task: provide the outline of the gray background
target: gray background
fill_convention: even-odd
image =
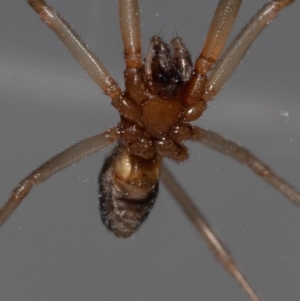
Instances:
[[[69,168],[33,190],[7,224],[0,231],[0,295],[2,301],[32,300],[174,300],[248,300],[236,283],[213,258],[205,245],[162,185],[157,203],[149,218],[136,235],[126,240],[117,239],[102,226],[99,219],[97,193],[97,176],[108,149]],[[2,205],[17,182],[44,161],[74,142],[102,131],[118,122],[118,115],[98,87],[84,74],[54,35],[40,21],[24,1],[0,1],[0,92],[1,98],[0,121],[0,200]],[[243,271],[265,301],[298,300],[300,296],[300,210],[244,167],[223,156],[194,143],[187,143],[191,151],[190,159],[184,164],[168,163],[182,184],[201,208],[212,225],[229,247]],[[300,86],[299,81],[300,59],[299,24],[300,4],[298,0],[271,24],[254,45],[226,86],[212,103],[197,124],[214,130],[247,147],[271,166],[283,177],[300,188],[300,137]],[[122,84],[122,46],[119,33],[116,1],[77,0],[51,1],[51,4],[63,15],[96,52],[115,78]],[[191,51],[194,59],[200,51],[214,10],[215,1],[141,1],[142,32],[144,53],[151,35],[161,33],[168,40],[178,33]],[[235,33],[265,1],[247,1],[242,6]]]

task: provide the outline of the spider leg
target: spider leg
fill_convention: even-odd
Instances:
[[[61,16],[43,0],[28,0],[29,5],[37,12],[41,19],[48,27],[54,31],[84,70],[100,87],[112,100],[112,105],[118,110],[120,114],[131,120],[136,120],[139,113],[139,109],[136,103],[123,95],[119,86],[106,69],[102,63],[87,45]]]
[[[218,59],[226,43],[232,27],[238,13],[242,0],[221,0],[218,5],[215,11],[213,19],[211,23],[209,31],[207,35],[205,43],[200,55],[197,59],[195,63],[195,70],[197,74],[205,75],[211,67]]]
[[[202,98],[206,101],[210,100],[217,94],[233,72],[249,48],[260,33],[278,14],[281,10],[295,1],[296,0],[274,0],[265,5],[256,13],[252,19],[243,29],[233,42],[228,48],[217,63],[215,67],[212,71],[206,84],[204,97]]]
[[[218,236],[213,232],[211,227],[206,220],[202,214],[193,203],[188,196],[184,190],[164,164],[162,164],[161,175],[162,180],[167,188],[179,204],[190,220],[193,223],[208,245],[216,258],[218,260],[222,263],[225,268],[237,281],[249,296],[252,301],[261,301],[254,290],[240,271],[229,252]]]
[[[144,80],[143,76],[142,69],[143,62],[141,56],[141,33],[140,26],[139,7],[138,0],[119,0],[118,3],[120,28],[124,47],[124,57],[126,65],[126,68],[124,72],[124,76],[126,91],[129,97],[139,104],[147,97],[147,91]]]
[[[192,139],[209,147],[231,157],[239,162],[248,166],[254,172],[261,177],[268,183],[283,194],[289,199],[297,205],[300,206],[300,193],[292,186],[273,172],[266,164],[256,157],[243,147],[231,141],[212,131],[203,129],[197,126],[193,127],[193,132]]]
[[[206,39],[203,49],[200,54],[195,63],[194,70],[195,73],[187,88],[184,98],[185,102],[190,104],[198,102],[204,91],[207,78],[207,73],[218,59],[226,43],[232,27],[238,13],[242,0],[220,0],[214,14]]]
[[[126,68],[142,68],[141,48],[142,50],[141,43],[140,22],[139,13],[139,9],[138,0],[118,0],[119,13],[119,17],[121,33],[124,46],[124,56],[126,64]]]
[[[48,27],[52,29],[65,45],[88,75],[97,83],[106,94],[112,98],[114,98],[116,94],[121,94],[121,90],[102,63],[71,27],[54,9],[47,5],[44,0],[28,0],[29,5],[37,12],[41,19]]]
[[[9,199],[0,210],[0,225],[1,227],[4,223],[14,211],[20,203],[30,191],[33,186],[41,183],[59,171],[92,154],[101,150],[114,142],[119,138],[114,128],[103,133],[90,137],[78,142],[47,161],[35,170],[17,185],[17,187],[13,190],[10,198]]]

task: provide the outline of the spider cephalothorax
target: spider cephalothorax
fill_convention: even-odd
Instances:
[[[175,38],[171,41],[173,48],[173,53],[170,46],[157,36],[154,36],[150,42],[148,53],[141,68],[127,68],[125,71],[126,80],[125,81],[126,89],[122,97],[128,98],[137,105],[138,114],[131,116],[121,114],[121,121],[118,127],[118,131],[122,134],[122,138],[126,143],[130,153],[139,155],[145,157],[149,157],[149,153],[153,154],[156,153],[164,157],[168,157],[178,161],[183,161],[188,157],[188,153],[186,149],[180,142],[191,138],[191,127],[186,120],[191,120],[190,115],[189,107],[184,100],[185,89],[192,76],[193,66],[189,52],[184,45],[179,37]],[[133,75],[135,78],[135,82],[131,81]],[[202,100],[199,98],[198,102]]]

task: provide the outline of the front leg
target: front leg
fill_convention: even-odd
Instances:
[[[29,5],[34,9],[44,23],[51,29],[52,29],[72,54],[83,69],[100,87],[110,98],[115,99],[121,96],[121,90],[117,83],[111,76],[102,63],[87,45],[61,16],[43,0],[28,0]]]
[[[263,30],[271,21],[275,19],[282,9],[293,3],[296,0],[274,0],[265,5],[256,13],[252,19],[243,29],[226,51],[217,63],[215,68],[212,71],[205,87],[205,92],[202,98],[206,101],[211,100],[220,90],[229,78],[243,58],[249,48]]]

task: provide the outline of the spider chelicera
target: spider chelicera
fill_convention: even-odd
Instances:
[[[171,66],[173,63],[176,68],[172,67],[170,72],[156,72],[157,67],[155,64],[157,63],[157,59],[154,59],[161,55],[165,55],[165,52],[162,52],[154,47],[162,48],[166,46],[156,39],[153,40],[153,47],[155,55],[152,56],[153,51],[149,51],[147,56],[148,60],[146,60],[155,63],[149,64],[148,62],[148,67],[151,65],[150,71],[146,68],[147,72],[145,72],[148,78],[150,73],[156,74],[155,80],[160,81],[158,85],[152,83],[151,79],[147,81],[149,85],[148,89],[153,89],[153,94],[158,95],[162,98],[166,99],[174,97],[176,95],[181,93],[181,85],[175,86],[180,82],[184,82],[184,78],[183,73],[178,72],[178,67],[175,62],[171,62]],[[176,156],[176,159],[181,160],[181,154],[183,153],[175,149]],[[124,133],[127,125],[122,124],[122,130],[118,130],[118,135],[120,131],[123,136],[123,128],[125,127]],[[166,156],[173,156],[174,152],[166,153]],[[5,213],[10,210],[4,210],[4,214],[2,215],[3,221],[5,218]],[[193,132],[194,138],[197,134],[197,130],[195,128]],[[186,63],[186,55],[184,55],[183,58],[184,63]],[[252,295],[252,300],[258,300],[254,295]],[[145,140],[142,140],[142,146],[146,145]],[[135,141],[131,141],[127,144],[133,145]],[[118,233],[118,235],[126,236],[129,234],[122,234]],[[152,160],[151,151],[149,156],[148,152],[146,157],[150,156]],[[131,129],[131,125],[130,123],[128,129]],[[160,152],[165,151],[163,147]],[[156,146],[160,145],[156,141]],[[174,183],[170,185],[174,188]],[[127,13],[124,15],[126,16],[129,14]],[[156,132],[153,134],[157,136]],[[239,62],[240,58],[236,61]],[[183,89],[187,89],[185,86]],[[155,137],[159,139],[161,137]],[[148,149],[145,151],[149,151],[149,147]],[[165,177],[169,179],[171,177]],[[111,224],[110,227],[114,227]],[[187,80],[189,83],[190,79]],[[203,137],[204,132],[201,136]],[[175,194],[178,196],[178,193]],[[141,152],[140,150],[137,152]],[[202,107],[202,105],[199,106]],[[132,112],[132,110],[129,111]],[[157,124],[157,122],[154,123]],[[185,128],[188,129],[188,127]]]

